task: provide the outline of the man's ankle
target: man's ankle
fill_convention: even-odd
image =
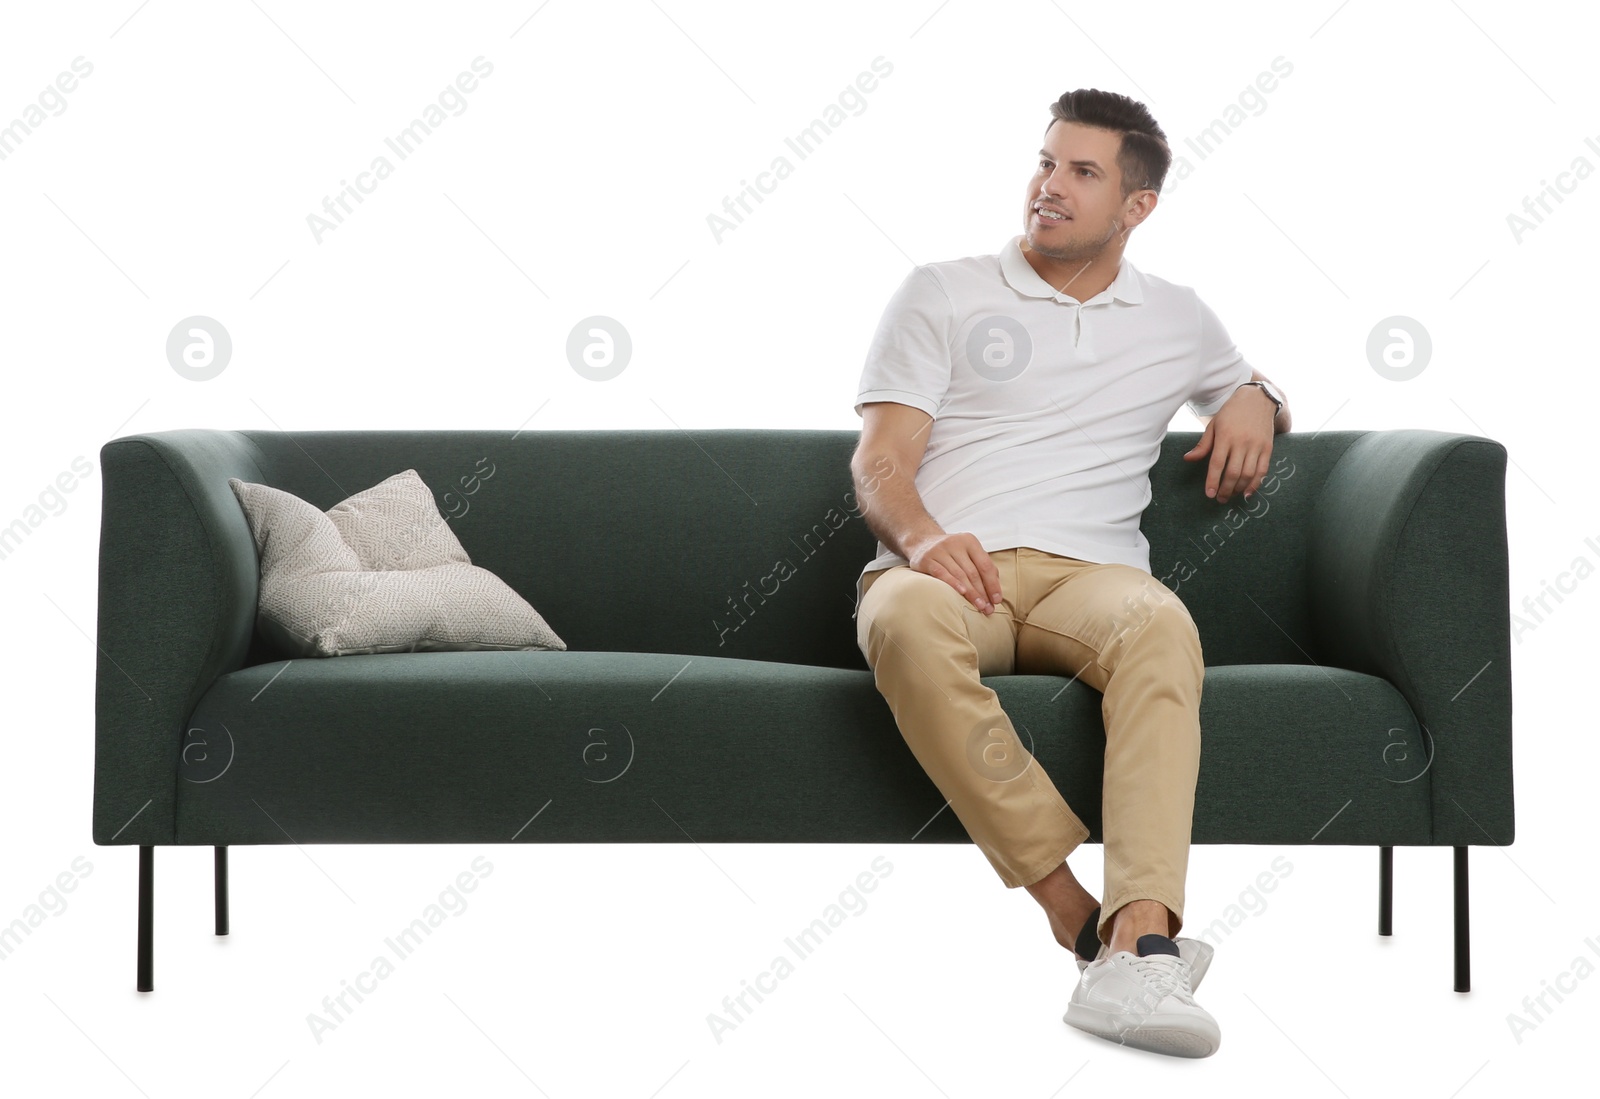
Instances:
[[[1090,917],[1097,915],[1101,903],[1091,896],[1086,895],[1082,903],[1072,906],[1071,910],[1061,917],[1069,933],[1075,937]]]
[[[1170,920],[1165,906],[1157,906],[1152,902],[1137,901],[1128,903],[1139,907],[1131,912],[1125,906],[1113,914],[1108,954],[1123,951],[1136,954],[1138,938],[1147,934],[1167,936],[1171,933]]]
[[[1099,904],[1091,898],[1087,908],[1070,907],[1051,912],[1051,922],[1058,941],[1061,945],[1077,955],[1081,934],[1087,922],[1092,919],[1098,920]]]

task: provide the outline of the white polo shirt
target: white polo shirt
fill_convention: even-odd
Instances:
[[[868,352],[855,405],[887,400],[919,408],[934,418],[914,483],[928,513],[948,532],[971,532],[987,552],[1022,546],[1091,562],[1121,562],[1149,571],[1149,546],[1138,525],[1151,496],[1148,474],[1177,409],[1186,403],[1197,416],[1213,415],[1253,373],[1215,314],[1192,289],[1140,272],[1124,255],[1113,283],[1086,303],[1054,290],[1025,259],[1018,234],[998,253],[928,264],[912,269],[888,303]],[[909,562],[879,542],[878,555],[861,574]]]

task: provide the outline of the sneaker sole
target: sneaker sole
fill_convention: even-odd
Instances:
[[[1163,1020],[1159,1015],[1138,1026],[1129,1026],[1123,1017],[1075,1004],[1070,1004],[1062,1020],[1067,1024],[1096,1036],[1125,1046],[1168,1055],[1195,1058],[1211,1056],[1220,1046],[1220,1033],[1215,1029],[1196,1025],[1196,1021],[1189,1018],[1174,1018]]]

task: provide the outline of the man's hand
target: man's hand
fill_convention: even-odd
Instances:
[[[1194,461],[1211,456],[1206,485],[1206,494],[1225,503],[1235,490],[1241,490],[1246,499],[1255,492],[1268,470],[1275,428],[1276,404],[1259,386],[1245,384],[1238,388],[1206,425],[1203,435],[1195,447],[1184,455],[1185,460]]]
[[[934,535],[918,540],[911,548],[908,560],[911,569],[944,580],[985,614],[991,614],[1002,598],[998,571],[976,537],[967,531]]]

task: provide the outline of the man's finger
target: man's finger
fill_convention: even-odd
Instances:
[[[975,577],[966,562],[952,552],[947,563],[943,561],[929,560],[930,575],[937,568],[939,572],[939,579],[943,580],[961,595],[977,609],[982,610],[980,589],[974,585]]]
[[[950,586],[965,597],[967,594],[964,582],[959,575],[939,561],[930,559],[926,563],[928,574],[936,577]]]
[[[1207,475],[1206,492],[1209,497],[1217,497],[1219,493],[1220,482],[1229,456],[1225,443],[1214,448],[1212,453]]]
[[[1241,485],[1242,474],[1244,463],[1244,448],[1240,445],[1235,445],[1230,453],[1219,494],[1219,498],[1225,503]]]
[[[991,558],[986,552],[980,550],[978,566],[981,580],[992,604],[998,606],[1002,597],[1002,591],[998,571]]]
[[[1255,454],[1252,461],[1246,463],[1246,468],[1250,470],[1250,481],[1244,492],[1247,498],[1254,495],[1258,491],[1262,480],[1268,467],[1267,462],[1268,451],[1264,450]]]
[[[987,595],[989,589],[981,574],[979,566],[969,553],[965,560],[959,563],[966,574],[969,585],[969,600],[979,611],[987,611],[990,606]]]
[[[1230,449],[1224,460],[1219,478],[1217,498],[1221,502],[1226,502],[1233,489],[1237,468],[1237,453],[1236,449]]]

